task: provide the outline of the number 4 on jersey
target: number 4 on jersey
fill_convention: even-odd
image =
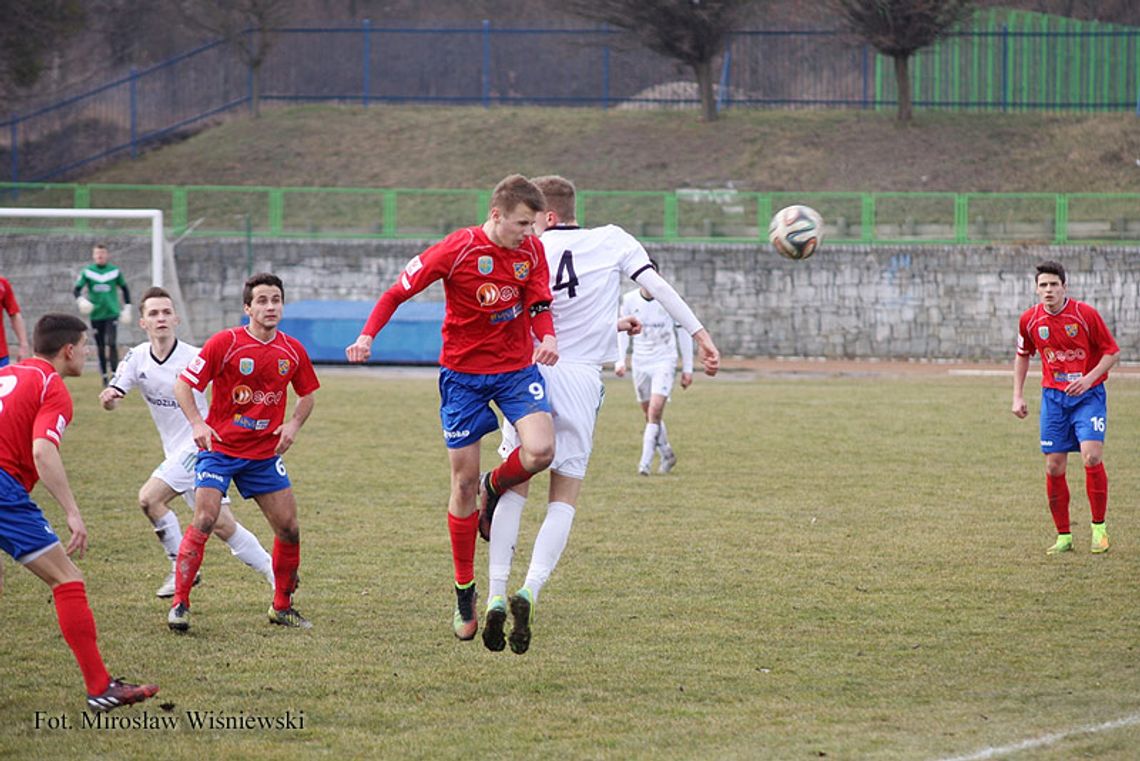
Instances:
[[[576,297],[576,291],[579,281],[576,275],[573,264],[573,253],[569,250],[564,250],[558,264],[555,279],[552,290],[556,292],[566,288],[568,297],[572,298]]]

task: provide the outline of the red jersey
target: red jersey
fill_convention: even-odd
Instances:
[[[21,483],[30,493],[39,479],[33,456],[33,442],[37,439],[46,439],[58,447],[73,412],[72,400],[63,380],[50,363],[37,357],[0,369],[0,468]]]
[[[1067,298],[1058,313],[1050,314],[1041,303],[1023,312],[1020,318],[1017,351],[1019,356],[1030,356],[1040,352],[1042,364],[1042,387],[1062,390],[1097,365],[1104,355],[1118,353],[1119,348],[1102,318],[1094,308],[1085,303]],[[1106,373],[1093,385],[1098,385],[1108,378]]]
[[[206,422],[222,439],[214,442],[214,450],[231,456],[248,459],[266,459],[274,456],[278,440],[274,433],[284,422],[287,404],[287,388],[291,383],[298,396],[308,396],[320,387],[312,363],[301,343],[278,330],[269,342],[258,341],[245,327],[234,327],[220,332],[211,337],[179,377],[193,388],[203,392],[212,381],[213,390]]]
[[[438,280],[443,279],[446,303],[442,332],[441,366],[459,372],[478,374],[511,372],[531,365],[534,347],[529,310],[534,304],[552,301],[546,258],[538,236],[527,236],[518,249],[507,249],[492,243],[481,226],[459,229],[409,261],[399,279],[377,302],[362,333],[375,337],[399,305]]]
[[[10,316],[19,313],[20,311],[15,295],[8,280],[4,278],[0,277],[0,309],[3,309]],[[2,319],[0,319],[0,359],[8,356],[9,354],[5,331]]]

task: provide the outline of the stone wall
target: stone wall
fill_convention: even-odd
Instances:
[[[1018,314],[1035,302],[1032,276],[1034,263],[1047,257],[1059,260],[1069,269],[1069,295],[1094,304],[1116,335],[1125,360],[1137,358],[1140,347],[1140,248],[1013,246],[973,247],[912,246],[868,247],[826,245],[814,258],[803,262],[783,261],[765,245],[648,244],[663,273],[689,301],[726,355],[855,358],[1005,360],[1011,357]],[[427,245],[422,241],[344,241],[256,240],[249,248],[244,240],[188,239],[179,244],[175,259],[186,306],[183,310],[197,341],[241,318],[240,290],[248,271],[273,270],[285,280],[288,301],[308,299],[373,301],[397,276],[405,261]],[[92,237],[7,237],[0,238],[0,274],[11,279],[29,321],[49,310],[75,311],[70,288],[80,266],[88,260]],[[108,240],[113,258],[130,273],[132,293],[136,297],[149,282],[149,252],[139,239]],[[442,300],[442,288],[436,283],[417,299]],[[137,328],[123,336],[123,343],[143,339]]]

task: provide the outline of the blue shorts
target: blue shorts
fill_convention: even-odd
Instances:
[[[199,451],[195,470],[195,488],[206,487],[216,489],[225,495],[232,479],[242,497],[247,499],[258,495],[271,493],[292,487],[284,463],[280,455],[264,459],[253,459],[239,458],[213,451]]]
[[[31,499],[24,487],[4,470],[0,469],[0,547],[18,562],[24,563],[32,559],[41,551],[60,541],[41,510]]]
[[[1080,451],[1080,443],[1084,441],[1104,441],[1107,424],[1106,392],[1103,384],[1099,384],[1080,396],[1072,397],[1057,389],[1047,388],[1042,389],[1042,401],[1040,413],[1040,429],[1041,449],[1044,454]]]
[[[546,393],[544,379],[535,365],[517,371],[493,374],[468,374],[442,368],[439,377],[439,388],[441,400],[440,414],[445,442],[448,448],[462,448],[478,441],[486,434],[498,430],[499,422],[489,403],[493,401],[512,424],[523,417],[536,412],[552,412]]]

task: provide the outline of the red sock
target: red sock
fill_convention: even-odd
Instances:
[[[1047,474],[1047,492],[1050,510],[1058,533],[1070,533],[1069,507],[1070,495],[1065,474],[1055,476]]]
[[[455,582],[461,586],[470,583],[474,578],[474,562],[479,515],[477,511],[466,518],[458,518],[448,512],[448,526],[450,535],[454,566]]]
[[[1102,462],[1093,467],[1086,467],[1086,488],[1091,510],[1091,522],[1096,523],[1104,523],[1107,505],[1108,489],[1107,476]]]
[[[98,647],[95,621],[87,599],[83,580],[60,584],[53,588],[52,592],[60,628],[64,638],[71,649],[79,665],[89,696],[103,693],[109,685],[110,678]]]
[[[291,605],[291,596],[295,586],[296,575],[300,562],[300,543],[292,544],[284,542],[279,538],[275,538],[272,555],[272,562],[275,581],[275,589],[273,607],[277,610],[287,610]]]
[[[175,565],[175,593],[172,606],[181,603],[189,606],[189,594],[202,563],[204,555],[204,546],[209,536],[191,524],[187,529],[180,544],[178,555]]]
[[[491,474],[491,481],[495,491],[501,494],[512,487],[530,480],[534,474],[526,470],[521,463],[520,453],[521,447],[516,447],[501,465],[493,470]]]

